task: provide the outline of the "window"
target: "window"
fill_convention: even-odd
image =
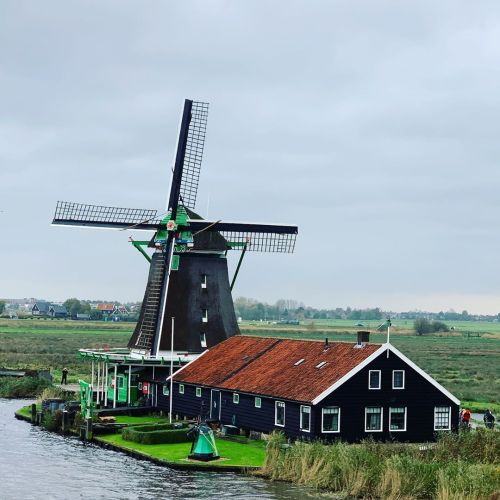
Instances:
[[[370,370],[369,373],[369,389],[380,389],[381,387],[381,371],[379,370]]]
[[[124,378],[122,377],[118,377],[118,381],[117,379],[118,384],[117,385],[118,389],[120,389],[124,387]]]
[[[365,432],[382,432],[382,407],[366,407],[365,410]]]
[[[233,393],[233,403],[235,404],[239,404],[239,394],[237,393]]]
[[[393,370],[392,375],[392,388],[395,389],[404,389],[405,383],[405,371],[403,370]]]
[[[406,431],[406,407],[398,407],[394,408],[390,407],[389,410],[389,431]]]
[[[138,382],[138,386],[137,387],[139,391],[142,390],[142,382]]]
[[[257,408],[261,408],[261,398],[259,397],[255,397],[255,407]]]
[[[208,310],[206,309],[202,309],[202,321],[203,323],[207,323],[208,321]]]
[[[162,391],[164,396],[169,396],[170,392],[169,390],[169,386],[167,385],[163,385],[163,389]]]
[[[204,348],[208,347],[207,346],[206,337],[205,333],[201,333],[200,336],[201,347]]]
[[[447,406],[437,406],[434,410],[434,430],[450,430],[451,426],[450,425],[450,420],[451,407]]]
[[[304,362],[304,358],[301,358],[303,359],[299,359],[296,363],[295,361],[294,366],[297,366],[303,363]]]
[[[340,407],[323,407],[322,410],[322,432],[326,433],[339,432],[340,430]]]
[[[275,425],[278,426],[284,427],[285,425],[285,403],[280,401],[276,401],[275,404]]]
[[[302,406],[301,404],[300,409],[300,430],[307,432],[310,432],[310,426],[311,420],[310,416],[311,412],[311,407],[309,406]]]
[[[179,384],[179,394],[184,394],[184,386],[183,384]]]
[[[323,361],[321,362],[317,365],[316,366],[315,368],[320,369],[324,367],[327,363],[328,362]]]
[[[206,289],[207,287],[207,276],[206,274],[202,274],[201,277],[201,287],[202,289]]]
[[[202,393],[202,391],[201,387],[196,387],[196,397],[201,397]]]

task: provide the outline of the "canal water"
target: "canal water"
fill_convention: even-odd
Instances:
[[[124,454],[84,443],[75,438],[60,436],[14,418],[14,413],[17,409],[30,403],[30,401],[0,399],[0,500],[49,499],[161,499],[224,498],[303,499],[315,496],[306,490],[283,483],[271,482],[258,478],[228,473],[186,472],[176,471],[132,458]]]

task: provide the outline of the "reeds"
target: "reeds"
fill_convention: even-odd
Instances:
[[[365,442],[351,445],[340,442],[328,445],[300,442],[287,446],[285,437],[278,432],[270,436],[263,473],[272,479],[289,481],[319,489],[340,493],[348,497],[403,499],[437,498],[442,500],[455,499],[487,499],[500,490],[500,432],[482,430],[461,435],[447,434],[441,436],[437,443],[422,448],[413,444]]]

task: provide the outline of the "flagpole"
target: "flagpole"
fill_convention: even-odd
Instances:
[[[391,322],[389,317],[387,320],[387,343],[388,347],[390,343],[390,330]],[[389,358],[389,347],[387,350],[387,358]]]
[[[171,334],[171,349],[170,372],[170,401],[169,422],[172,423],[173,400],[173,359],[174,331],[174,317],[172,317]]]

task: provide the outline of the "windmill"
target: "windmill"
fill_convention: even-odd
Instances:
[[[185,100],[181,120],[166,214],[161,214],[156,210],[123,208],[58,201],[52,224],[130,230],[153,231],[154,235],[149,241],[130,241],[150,262],[149,274],[139,319],[128,345],[132,353],[159,358],[164,353],[174,350],[178,353],[199,353],[239,332],[231,292],[243,256],[247,251],[293,253],[297,231],[297,226],[203,220],[194,212],[205,139],[208,110],[208,103]],[[228,282],[227,250],[238,250],[242,252],[232,283]],[[175,337],[173,347],[171,343],[172,324],[170,318],[175,316]],[[143,250],[145,246],[155,249],[151,257]]]

